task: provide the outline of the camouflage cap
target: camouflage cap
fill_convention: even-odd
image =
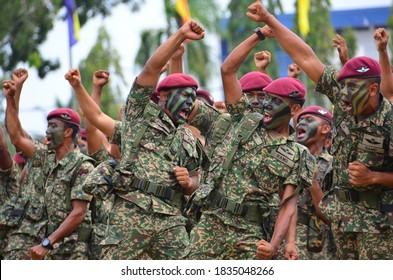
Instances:
[[[214,99],[213,97],[209,92],[205,90],[200,89],[196,91],[196,95],[198,99],[201,98],[202,98],[208,102],[212,107],[214,103]]]
[[[327,121],[331,124],[333,123],[332,114],[326,109],[322,107],[314,105],[315,106],[310,106],[301,111],[301,112],[297,117],[297,121],[299,122],[300,117],[307,114],[315,115],[316,116],[326,120]]]
[[[273,81],[267,86],[264,89],[265,92],[276,95],[284,97],[287,97],[295,99],[304,99],[306,91],[305,87],[301,81],[295,78],[289,77],[282,77],[284,78],[279,78]]]
[[[360,56],[351,59],[345,63],[337,78],[338,81],[348,78],[356,78],[363,79],[376,77],[381,76],[381,67],[379,63],[375,60],[369,57],[364,56]]]
[[[250,72],[241,77],[239,81],[241,85],[243,93],[244,92],[256,90],[262,90],[268,85],[272,82],[272,79],[267,75],[263,73],[254,71],[255,72]]]
[[[198,88],[198,84],[196,80],[192,77],[189,75],[181,73],[175,73],[177,74],[173,74],[169,75],[165,78],[158,84],[156,89],[159,93],[162,90],[172,89],[175,88],[192,87],[196,89]]]
[[[58,119],[64,122],[75,124],[75,125],[80,126],[81,123],[81,119],[78,113],[75,111],[69,108],[60,108],[50,112],[47,117],[47,120],[54,118]]]

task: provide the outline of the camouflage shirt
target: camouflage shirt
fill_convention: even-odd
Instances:
[[[302,188],[310,186],[312,182],[315,160],[306,148],[296,142],[293,136],[285,137],[271,137],[272,131],[268,131],[259,125],[253,133],[245,142],[240,144],[232,160],[231,166],[228,170],[227,174],[222,177],[221,183],[217,181],[218,176],[222,173],[223,165],[233,147],[233,140],[238,137],[238,128],[243,121],[251,121],[246,113],[240,122],[234,125],[222,144],[217,149],[208,173],[206,181],[207,184],[218,184],[218,191],[227,198],[237,203],[252,202],[257,202],[262,205],[269,206],[275,194],[284,186],[290,184]],[[220,217],[225,223],[233,223],[233,215],[228,215],[228,212],[219,209],[208,211]],[[232,105],[232,109],[241,112],[248,103],[243,97],[238,103]]]
[[[17,196],[19,188],[19,182],[18,184],[20,173],[19,168],[15,162],[13,162],[12,166],[7,170],[1,170],[0,168],[0,205],[2,205],[11,198],[15,196]]]
[[[349,182],[348,164],[354,161],[358,161],[374,171],[378,171],[393,172],[393,142],[391,141],[392,127],[392,118],[393,112],[391,103],[381,95],[381,103],[379,109],[373,114],[364,120],[357,122],[354,116],[347,114],[342,105],[341,100],[340,86],[336,80],[338,73],[333,67],[327,67],[317,84],[316,91],[325,94],[334,105],[334,110],[333,114],[334,120],[332,139],[331,153],[334,157],[333,168],[333,186],[337,186],[345,189],[356,189],[357,191],[372,190],[376,188],[381,187],[383,191],[381,198],[383,204],[393,204],[393,193],[383,186],[368,186],[354,187]],[[384,214],[378,209],[372,209],[368,207],[367,202],[360,201],[359,203],[346,202],[341,204],[342,209],[337,210],[340,217],[342,231],[351,232],[379,232],[379,228],[386,226],[388,224],[393,225],[393,212]]]
[[[122,122],[120,121],[115,121],[115,126],[114,131],[112,135],[109,140],[110,143],[112,144],[121,145],[121,140],[122,126]]]
[[[332,187],[332,164],[333,158],[325,148],[320,155],[313,155],[316,159],[317,168],[318,168],[317,180],[323,192],[324,193],[328,192]],[[299,210],[309,215],[311,214],[315,214],[315,210],[310,191],[309,189],[305,189],[300,195],[298,200],[298,204]]]
[[[42,168],[42,173],[34,178],[34,184],[39,187],[43,188],[43,195],[48,222],[53,225],[54,231],[62,223],[69,214],[72,209],[72,200],[78,200],[91,201],[91,196],[85,193],[82,188],[85,179],[88,174],[94,167],[90,161],[84,161],[77,171],[74,171],[77,163],[83,155],[81,153],[77,147],[58,162],[56,162],[55,152],[36,145],[34,154],[32,160],[32,168]],[[84,223],[90,224],[89,215],[86,215]],[[74,183],[70,186],[72,182],[75,172],[77,172]]]
[[[155,86],[144,86],[139,84],[135,81],[127,100],[123,115],[121,142],[121,149],[122,153],[119,166],[123,174],[128,174],[128,176],[146,180],[153,183],[173,188],[178,191],[182,191],[180,186],[177,181],[173,169],[175,166],[186,167],[191,174],[200,168],[201,162],[201,152],[197,147],[197,140],[189,129],[181,125],[176,127],[170,118],[162,111],[159,116],[149,122],[136,150],[136,154],[132,154],[132,146],[139,133],[144,125],[146,119],[145,115],[147,106],[153,106],[153,108],[160,110],[150,99],[154,91]],[[121,194],[121,197],[130,201],[145,209],[151,209],[155,212],[178,215],[180,212],[163,200],[155,196],[144,193],[138,190],[131,190],[130,192]]]

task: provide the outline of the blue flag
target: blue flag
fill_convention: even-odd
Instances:
[[[80,27],[79,20],[74,0],[63,0],[65,7],[66,5],[67,13],[68,30],[69,36],[69,47],[71,47],[78,42],[80,38],[79,35]]]

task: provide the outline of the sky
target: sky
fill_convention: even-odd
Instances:
[[[111,17],[104,19],[98,17],[90,20],[81,30],[80,34],[81,40],[71,48],[73,67],[77,66],[87,55],[96,40],[97,31],[101,25],[105,26],[111,37],[113,45],[121,55],[121,65],[127,82],[123,90],[125,99],[131,85],[137,74],[133,62],[140,43],[139,35],[142,30],[159,26],[165,26],[164,10],[163,1],[147,0],[139,13],[131,13],[127,7],[121,6],[114,9]],[[43,135],[46,128],[46,114],[55,108],[55,101],[56,97],[65,102],[72,96],[71,87],[63,76],[70,68],[67,25],[65,21],[57,21],[54,28],[49,34],[47,40],[41,47],[44,57],[52,59],[59,58],[61,63],[61,68],[47,75],[45,79],[40,79],[34,69],[30,69],[25,65],[19,66],[28,68],[29,76],[24,86],[20,103],[20,118],[22,125],[27,132],[33,135]],[[387,6],[392,4],[392,0],[331,0],[332,9],[338,10],[345,9]],[[219,39],[207,34],[205,39],[209,42],[212,52],[211,57],[217,61],[217,67],[214,71],[214,78],[210,87],[216,99],[221,99],[221,95],[216,93],[221,91],[221,86],[219,74]],[[282,0],[285,13],[290,13],[294,11],[294,0]],[[230,0],[218,0],[224,11]]]

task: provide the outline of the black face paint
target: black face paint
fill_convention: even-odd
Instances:
[[[296,127],[296,138],[297,142],[301,143],[305,143],[310,139],[317,135],[318,129],[320,127],[320,123],[318,121],[311,117],[306,115],[302,115]]]
[[[195,88],[188,87],[184,88],[180,88],[174,89],[169,93],[167,98],[166,107],[169,111],[172,119],[175,124],[180,124],[185,123],[194,106],[194,102],[196,98],[196,92]]]
[[[266,94],[265,99],[263,104],[264,116],[263,120],[264,124],[267,129],[273,129],[281,125],[285,120],[290,118],[291,112],[291,108],[289,103],[282,99],[274,95]]]
[[[263,112],[263,102],[265,98],[266,93],[263,91],[256,90],[254,91],[243,92],[247,95],[246,96],[254,111],[258,112],[262,114]]]
[[[363,110],[370,98],[369,92],[369,88],[367,84],[367,80],[363,80],[343,79],[340,83],[341,86],[342,100],[343,107],[352,115],[356,116],[360,114]]]

